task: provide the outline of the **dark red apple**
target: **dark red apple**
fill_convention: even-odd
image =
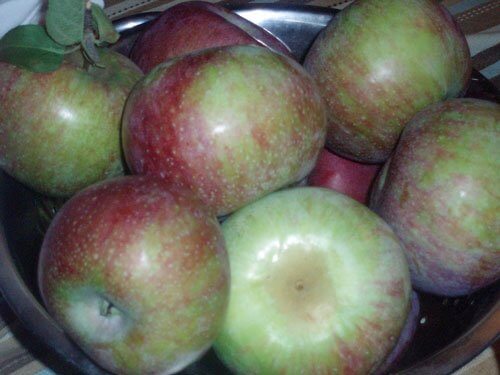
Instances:
[[[311,186],[326,187],[345,194],[358,201],[365,204],[368,202],[370,188],[377,174],[381,167],[379,164],[369,164],[359,163],[339,156],[324,148],[320,154],[313,170],[307,178],[307,184]]]
[[[140,34],[131,51],[130,57],[146,74],[156,65],[168,59],[202,49],[231,45],[255,45],[267,47],[271,49],[291,56],[291,52],[287,46],[274,36],[261,27],[218,5],[201,1],[191,1],[175,5],[165,10],[162,15],[149,26]]]
[[[169,60],[150,72],[133,90],[127,101],[123,118],[123,146],[126,159],[132,173],[158,175],[173,183],[189,187],[210,207],[219,215],[225,215],[268,193],[301,180],[310,173],[324,144],[326,132],[326,118],[324,105],[314,80],[298,63],[286,56],[262,47],[252,46],[226,46],[206,50]]]
[[[39,262],[39,286],[48,311],[69,335],[91,358],[108,371],[121,374],[169,374],[179,371],[201,356],[210,346],[222,323],[227,304],[229,289],[229,265],[222,233],[217,219],[187,190],[166,184],[153,176],[128,176],[107,180],[89,187],[78,193],[63,205],[50,225],[43,242]]]
[[[329,126],[327,147],[338,154],[362,162],[384,162],[393,150],[404,126],[418,111],[434,103],[461,95],[470,83],[471,61],[468,46],[463,34],[444,6],[435,0],[365,0],[354,2],[335,17],[314,42],[305,59],[304,66],[316,78],[328,107]]]

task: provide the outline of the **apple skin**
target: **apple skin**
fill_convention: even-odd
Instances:
[[[375,373],[377,375],[388,374],[395,368],[406,352],[409,348],[416,331],[419,324],[420,312],[420,302],[418,294],[416,292],[412,292],[411,299],[411,308],[398,340],[390,355],[386,358],[382,366],[379,367]]]
[[[76,194],[65,203],[51,223],[43,242],[39,262],[39,284],[42,296],[48,311],[76,343],[97,363],[109,371],[124,374],[167,374],[179,371],[201,356],[211,345],[221,325],[227,304],[230,277],[228,259],[219,223],[190,192],[180,188],[166,185],[164,181],[151,176],[122,176],[97,183]]]
[[[288,47],[277,38],[265,30],[242,17],[218,5],[200,1],[190,1],[172,6],[165,10],[151,25],[146,27],[139,35],[130,53],[130,58],[146,73],[160,63],[172,58],[203,49],[231,45],[255,45],[267,47],[279,52],[292,56]]]
[[[397,237],[386,223],[364,205],[344,195],[329,189],[316,187],[297,187],[272,193],[232,214],[222,225],[231,268],[231,287],[228,308],[224,324],[214,344],[215,352],[225,365],[238,374],[331,374],[366,374],[380,366],[395,345],[410,310],[411,283],[407,262]]]
[[[389,223],[401,239],[409,261],[413,284],[416,289],[437,295],[452,296],[466,295],[500,279],[500,238],[499,201],[496,189],[500,184],[500,157],[499,150],[500,118],[500,104],[476,99],[453,99],[431,106],[417,114],[406,127],[395,151],[380,173],[374,185],[370,207]]]
[[[363,204],[367,204],[369,199],[369,192],[372,184],[377,174],[381,168],[381,164],[368,164],[360,163],[344,158],[333,153],[325,148],[321,152],[314,168],[307,179],[307,184],[311,186],[326,187],[347,195]]]
[[[462,95],[468,86],[472,68],[469,49],[464,36],[444,6],[433,0],[367,0],[355,2],[337,15],[315,40],[305,59],[304,66],[317,80],[328,108],[329,127],[326,146],[339,155],[362,162],[371,163],[380,163],[386,160],[394,148],[405,124],[420,110],[436,102]]]
[[[131,92],[124,111],[122,133],[125,158],[132,173],[158,175],[173,183],[191,188],[219,216],[227,214],[270,192],[301,180],[312,170],[325,141],[326,131],[326,117],[324,105],[316,85],[308,73],[292,59],[262,47],[250,46],[226,46],[201,51],[170,60],[151,71]]]
[[[0,61],[0,167],[19,181],[40,193],[56,197],[68,197],[84,187],[103,179],[123,174],[125,164],[122,157],[120,138],[121,117],[125,101],[132,87],[142,76],[138,67],[126,57],[104,48],[100,53],[104,69],[91,66],[88,70],[83,69],[74,55],[70,56],[57,71],[49,73],[35,73]]]

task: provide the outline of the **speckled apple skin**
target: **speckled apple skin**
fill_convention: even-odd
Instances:
[[[396,235],[384,221],[365,206],[351,198],[329,189],[317,187],[301,187],[286,189],[272,193],[232,214],[222,225],[232,272],[230,300],[224,324],[214,345],[217,355],[235,374],[367,374],[374,371],[389,354],[395,344],[409,313],[411,289],[409,269],[403,250]],[[303,291],[295,291],[294,284],[298,281],[303,282]],[[279,296],[272,292],[277,285],[281,288]],[[308,292],[315,302],[309,305]],[[292,261],[284,267],[279,265]],[[321,279],[315,280],[317,274]]]
[[[204,49],[230,45],[256,45],[265,47],[291,56],[290,49],[278,39],[261,27],[230,11],[219,5],[201,1],[191,1],[177,4],[167,9],[139,35],[131,50],[130,57],[146,74],[157,65],[169,59]]]
[[[326,145],[334,152],[357,161],[373,163],[384,162],[395,147],[402,129],[415,113],[429,105],[445,99],[460,96],[468,86],[471,73],[471,63],[470,54],[465,37],[444,6],[433,0],[368,0],[355,2],[336,16],[317,38],[306,56],[304,66],[316,79],[327,103],[329,125]]]
[[[120,137],[121,117],[126,98],[135,83],[142,77],[142,73],[132,61],[118,53],[102,49],[100,53],[101,63],[106,68],[90,67],[86,71],[69,57],[57,71],[49,73],[34,73],[0,61],[0,167],[22,183],[43,194],[56,197],[67,197],[97,181],[123,174],[125,165],[121,149]]]
[[[48,310],[75,342],[99,364],[110,371],[122,374],[166,374],[178,371],[202,355],[211,344],[220,327],[227,303],[230,272],[223,238],[217,218],[206,211],[200,201],[181,188],[165,186],[164,182],[150,176],[125,176],[102,182],[87,188],[70,199],[60,210],[51,224],[44,240],[39,260],[39,283],[42,296]],[[122,313],[120,319],[107,326],[98,319],[96,304],[99,297],[107,298]]]
[[[324,144],[326,133],[326,117],[325,108],[317,87],[310,75],[297,63],[285,56],[261,47],[249,46],[230,46],[201,51],[161,64],[147,75],[133,90],[126,104],[123,120],[123,146],[126,159],[132,173],[158,175],[173,183],[191,188],[218,215],[227,214],[270,192],[303,179],[311,171]]]
[[[376,181],[370,206],[392,226],[404,245],[410,265],[415,288],[438,295],[455,296],[468,294],[499,279],[500,273],[500,201],[498,193],[500,182],[500,104],[474,99],[454,99],[429,107],[415,116],[405,129],[395,152],[382,170]]]

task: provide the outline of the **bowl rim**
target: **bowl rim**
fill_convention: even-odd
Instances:
[[[45,308],[35,297],[19,273],[9,249],[4,227],[0,224],[0,292],[12,311],[37,343],[44,347],[49,348],[62,360],[67,362],[86,374],[93,375],[101,375],[105,372],[92,361],[76,344],[72,342],[62,329],[49,314]],[[4,189],[0,189],[0,209],[5,216],[5,198]],[[4,186],[8,177],[5,172],[1,171],[0,178],[0,187]]]

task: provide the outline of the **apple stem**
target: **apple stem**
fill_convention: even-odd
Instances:
[[[92,2],[91,0],[87,0],[86,3],[84,17],[84,34],[87,33],[93,33],[92,12],[91,10]],[[83,70],[84,68],[87,72],[92,64],[88,59],[89,58],[84,58],[83,61]]]
[[[86,2],[85,9],[86,14],[85,12],[84,26],[87,31],[89,26],[88,22],[89,14],[91,17],[91,10],[92,2],[91,0],[87,0]],[[91,18],[90,16],[90,20],[91,22]],[[91,28],[91,25],[90,26]]]
[[[86,2],[84,17],[84,32],[93,32],[92,15],[92,1],[88,0]]]
[[[105,299],[102,299],[100,302],[100,315],[104,317],[107,317],[113,314],[114,304],[109,301]]]

